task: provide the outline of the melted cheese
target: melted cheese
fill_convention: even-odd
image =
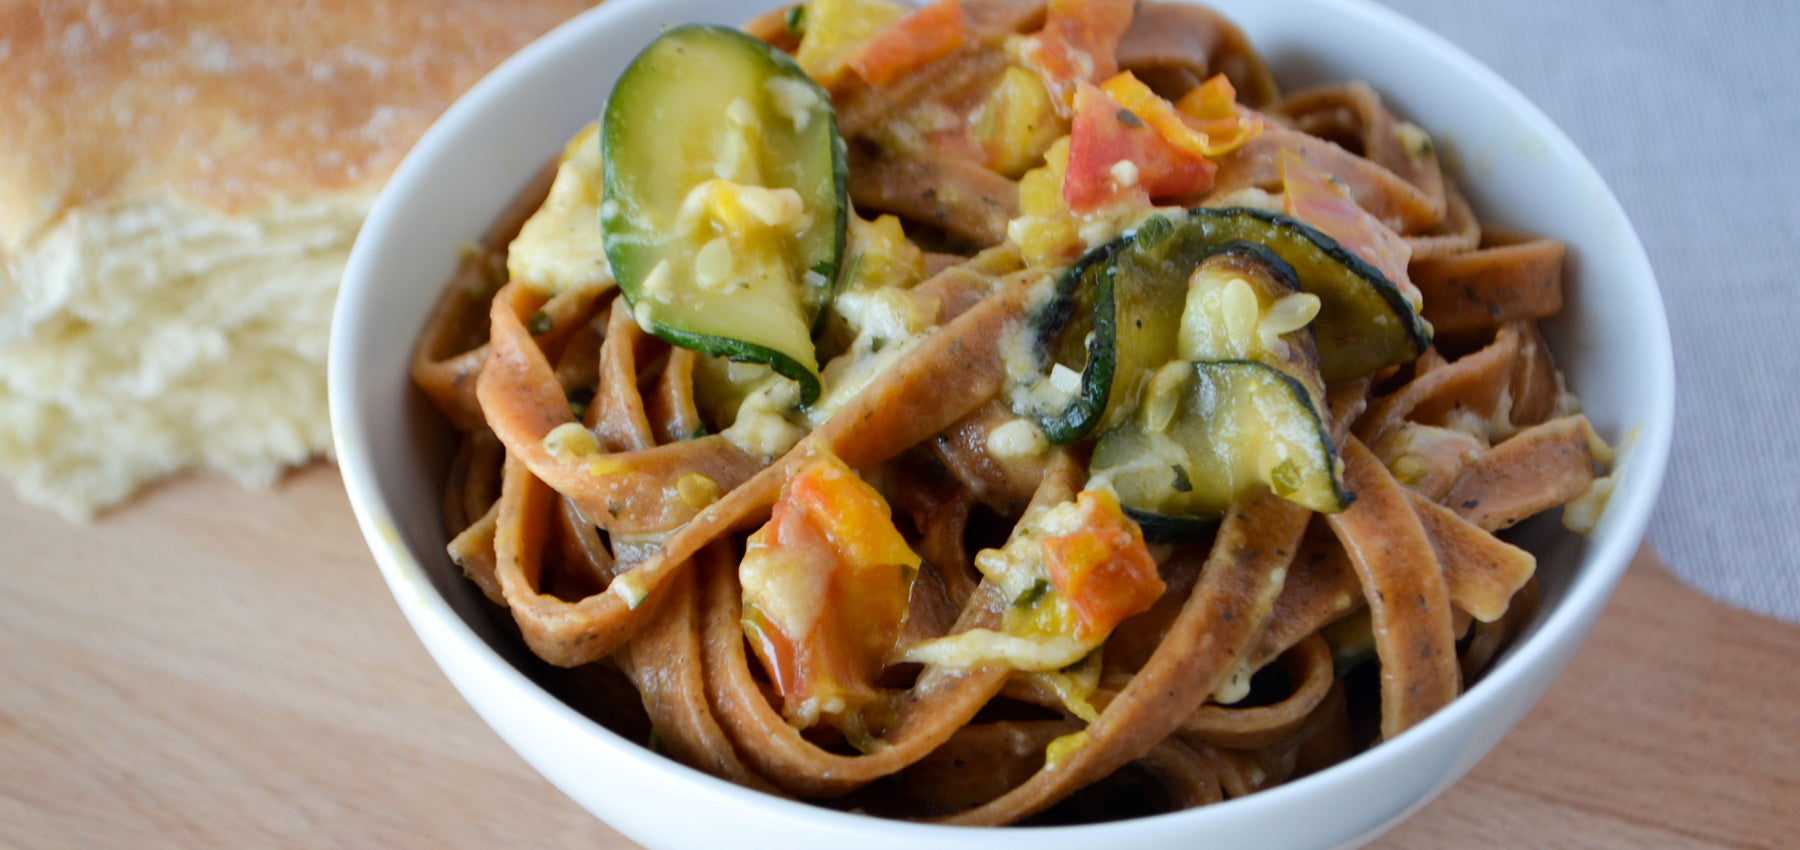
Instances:
[[[772,374],[746,396],[738,409],[734,423],[722,433],[733,444],[750,454],[765,458],[772,458],[784,454],[806,435],[807,429],[789,419],[789,414],[799,406],[800,388],[796,382]]]
[[[1006,422],[990,431],[986,441],[986,447],[990,454],[1001,460],[1010,460],[1037,456],[1048,450],[1049,442],[1040,428],[1031,420],[1020,418]]]
[[[951,636],[922,642],[907,649],[903,656],[906,661],[960,668],[968,668],[990,664],[1002,665],[1015,670],[1038,671],[1053,671],[1067,667],[1081,660],[1092,648],[1089,643],[1065,636],[1035,637],[1028,638],[1010,635],[986,629],[972,629]]]
[[[568,422],[554,428],[543,437],[541,444],[545,451],[560,461],[564,462],[599,453],[601,448],[594,433],[578,422]]]
[[[1638,436],[1638,428],[1634,426],[1627,433],[1617,449],[1608,446],[1590,429],[1587,433],[1590,451],[1596,461],[1609,468],[1609,473],[1593,482],[1587,492],[1564,505],[1562,521],[1565,528],[1584,536],[1591,535],[1601,519],[1621,476]]]
[[[598,226],[602,179],[598,137],[599,128],[596,122],[583,129],[565,147],[549,194],[540,209],[528,219],[510,246],[507,259],[508,275],[540,292],[554,293],[578,287],[609,284],[613,280]]]
[[[796,133],[804,131],[810,122],[814,110],[820,106],[820,100],[814,87],[798,80],[778,76],[770,78],[764,85],[770,95],[776,113],[786,118],[793,126]]]
[[[833,562],[828,558],[817,557],[815,553],[752,545],[740,562],[739,573],[745,604],[752,606],[785,636],[808,635],[823,614],[832,576]]]

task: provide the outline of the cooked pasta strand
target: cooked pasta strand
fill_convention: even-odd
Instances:
[[[1454,335],[1486,331],[1513,320],[1545,318],[1560,312],[1563,300],[1561,278],[1565,248],[1559,240],[1538,239],[1527,242],[1479,249],[1443,257],[1416,259],[1409,268],[1410,275],[1425,297],[1423,314],[1439,334]]]
[[[1444,503],[1474,525],[1489,531],[1505,528],[1544,510],[1564,503],[1588,491],[1596,477],[1593,444],[1597,440],[1585,416],[1577,415],[1556,419],[1527,429],[1488,450],[1472,462],[1444,498]]]
[[[1179,3],[1140,4],[1132,23],[1119,45],[1117,59],[1120,68],[1131,72],[1171,100],[1217,74],[1224,74],[1234,87],[1240,102],[1259,109],[1279,97],[1279,88],[1262,57],[1235,25],[1208,7]]]
[[[1510,385],[1519,348],[1517,329],[1508,326],[1502,328],[1492,343],[1479,351],[1424,373],[1394,393],[1375,400],[1353,429],[1364,443],[1376,443],[1405,420],[1435,425],[1454,425],[1487,429]]]
[[[484,417],[474,393],[474,382],[486,357],[487,315],[492,294],[505,280],[505,247],[546,198],[556,172],[556,162],[548,162],[508,206],[464,260],[434,308],[414,348],[410,368],[412,380],[431,399],[457,429],[466,431],[480,427]]]
[[[1452,604],[1484,623],[1491,623],[1504,615],[1513,596],[1535,574],[1536,560],[1530,553],[1497,538],[1464,519],[1457,513],[1409,489],[1407,499],[1420,521],[1443,568]]]
[[[1384,106],[1375,90],[1362,81],[1353,81],[1317,86],[1290,93],[1272,108],[1274,112],[1287,118],[1294,127],[1307,134],[1328,139],[1339,139],[1366,160],[1385,169],[1417,189],[1433,223],[1442,221],[1448,212],[1445,186],[1434,147],[1416,126],[1402,133],[1401,125]]]
[[[1233,506],[1227,514],[1197,586],[1164,641],[1128,685],[1084,732],[1085,741],[1002,797],[945,819],[949,823],[972,825],[1009,823],[1045,808],[1074,789],[1090,784],[1143,754],[1171,732],[1231,674],[1257,638],[1279,592],[1310,512],[1265,491]]]
[[[1346,482],[1359,497],[1349,510],[1327,517],[1360,576],[1373,620],[1376,650],[1381,663],[1381,733],[1390,739],[1445,706],[1459,693],[1460,683],[1447,582],[1427,535],[1402,489],[1372,453],[1354,437],[1343,446]]]
[[[1358,205],[1401,235],[1431,230],[1444,218],[1440,202],[1385,168],[1358,156],[1333,143],[1279,125],[1270,120],[1259,136],[1220,158],[1214,182],[1215,192],[1226,193],[1249,187],[1279,191],[1282,185],[1280,162],[1283,151],[1292,152],[1312,166],[1341,180]]]
[[[1309,634],[1281,657],[1294,686],[1286,698],[1272,704],[1246,708],[1238,708],[1210,703],[1202,706],[1182,722],[1178,733],[1191,739],[1219,746],[1239,748],[1256,748],[1272,746],[1293,736],[1325,698],[1336,678],[1330,646],[1314,632]]]
[[[695,570],[687,571],[672,578],[643,630],[632,638],[623,654],[625,670],[638,689],[660,741],[672,756],[684,763],[751,788],[778,793],[773,785],[745,765],[739,758],[731,742],[713,714],[707,698],[703,670],[703,620]],[[729,564],[733,559],[729,549],[715,545],[699,553],[695,559],[711,564]]]

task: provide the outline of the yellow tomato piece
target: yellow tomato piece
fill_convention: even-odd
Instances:
[[[1223,76],[1217,76],[1188,94],[1199,95],[1193,106],[1207,116],[1217,115],[1221,96],[1227,114],[1222,118],[1210,118],[1204,128],[1192,122],[1172,104],[1155,93],[1128,71],[1110,78],[1101,86],[1102,90],[1153,128],[1173,147],[1192,156],[1217,157],[1237,147],[1260,132],[1260,123],[1254,119],[1240,119],[1235,109],[1233,89]]]
[[[1188,91],[1175,103],[1175,108],[1189,119],[1188,124],[1206,135],[1222,154],[1255,138],[1262,131],[1262,120],[1251,111],[1240,106],[1236,101],[1235,89],[1224,75],[1219,74]]]
[[[972,117],[974,134],[994,171],[1015,179],[1042,161],[1045,151],[1068,130],[1067,121],[1060,116],[1047,88],[1039,77],[1018,66],[1011,66]]]
[[[834,85],[848,69],[850,62],[870,40],[909,14],[911,7],[889,0],[812,0],[806,4],[804,35],[794,57],[805,72],[826,87]]]
[[[785,499],[812,515],[843,559],[855,566],[893,564],[916,568],[921,558],[912,551],[892,522],[888,506],[880,494],[840,461],[833,457],[817,460],[806,467],[789,483]]]
[[[1085,249],[1080,234],[1080,224],[1063,199],[1063,186],[1068,165],[1070,140],[1066,135],[1056,141],[1045,153],[1044,164],[1027,172],[1020,180],[1020,216],[1008,223],[1008,239],[1019,247],[1023,257],[1029,267],[1062,266],[1071,263]]]
[[[854,279],[842,283],[847,289],[874,290],[893,287],[908,288],[923,279],[926,271],[923,251],[907,239],[899,219],[892,215],[881,215],[872,221],[864,220],[853,212],[849,217],[846,256],[855,257]]]

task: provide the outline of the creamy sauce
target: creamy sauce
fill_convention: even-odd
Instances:
[[[1011,460],[1038,456],[1048,450],[1049,443],[1042,431],[1033,421],[1021,417],[1002,424],[989,432],[985,445],[990,454],[1001,460]]]
[[[906,660],[964,668],[996,663],[1018,670],[1045,672],[1061,670],[1079,662],[1105,640],[1104,633],[1081,640],[1067,634],[1015,634],[1009,622],[1008,630],[973,629],[941,638],[924,641],[905,650]],[[1015,608],[1034,594],[1045,604],[1064,604],[1049,595],[1050,578],[1043,561],[1041,543],[1044,538],[1072,533],[1081,526],[1081,514],[1076,502],[1065,502],[1025,514],[1002,549],[983,549],[974,558],[976,568],[1007,603]]]
[[[771,374],[747,395],[739,406],[734,423],[722,433],[727,440],[747,453],[764,458],[773,458],[785,453],[806,436],[807,429],[791,420],[788,415],[797,408],[800,400],[800,388],[797,382]]]
[[[579,287],[610,283],[614,280],[597,225],[602,183],[597,122],[576,135],[564,149],[550,192],[540,209],[528,219],[509,248],[507,262],[509,277],[525,282],[535,290],[551,294]]]
[[[1629,459],[1639,434],[1639,427],[1633,426],[1626,434],[1617,449],[1607,446],[1593,431],[1589,431],[1589,448],[1596,461],[1609,468],[1608,474],[1594,481],[1587,492],[1566,504],[1563,511],[1562,521],[1565,528],[1584,536],[1590,536],[1599,523]]]

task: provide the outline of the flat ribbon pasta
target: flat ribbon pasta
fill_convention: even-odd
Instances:
[[[544,201],[556,168],[544,169],[471,248],[413,349],[412,378],[459,436],[442,495],[448,555],[485,598],[508,611],[523,643],[542,660],[605,684],[583,690],[625,705],[670,758],[765,793],[897,817],[976,826],[1118,817],[1104,802],[1126,788],[1152,810],[1220,803],[1321,768],[1428,719],[1484,672],[1534,615],[1540,586],[1537,559],[1502,532],[1529,517],[1588,494],[1612,460],[1565,384],[1538,323],[1563,308],[1562,242],[1484,225],[1441,165],[1428,133],[1391,113],[1373,89],[1357,80],[1283,93],[1244,34],[1211,10],[1178,3],[1045,4],[1039,0],[965,0],[956,48],[870,84],[849,71],[826,82],[848,151],[847,191],[857,216],[838,286],[858,309],[834,301],[814,333],[826,391],[818,408],[745,409],[770,372],[673,345],[642,330],[616,285],[594,281],[552,292],[506,276],[509,243]],[[1095,40],[1094,64],[1127,70],[1169,102],[1222,73],[1262,131],[1211,161],[1212,183],[1180,199],[1194,205],[1281,208],[1284,191],[1353,212],[1367,243],[1344,237],[1343,251],[1400,246],[1375,259],[1436,332],[1417,359],[1323,387],[1311,400],[1347,493],[1341,512],[1317,515],[1259,484],[1237,493],[1211,533],[1190,527],[1163,543],[1114,537],[1083,551],[1069,528],[1032,525],[1111,486],[1089,475],[1094,436],[1051,447],[1022,398],[1044,391],[1047,339],[1037,323],[1066,261],[1139,223],[1115,209],[1065,220],[1021,211],[1030,181],[1066,177],[1032,149],[1025,178],[971,132],[1018,92],[1021,44],[1050,30]],[[852,730],[787,717],[780,684],[748,634],[751,532],[780,515],[796,478],[826,459],[866,484],[912,559],[893,653],[877,660],[871,705]],[[907,654],[923,642],[988,632],[1024,647],[1092,611],[1032,607],[1097,575],[1104,594],[1154,588],[1054,663]],[[1067,546],[1033,583],[1012,581],[1009,547],[1048,559],[1034,534]],[[796,51],[806,38],[780,10],[746,28],[779,50]],[[1026,249],[1033,227],[1068,226],[1061,252]],[[751,441],[737,424],[768,415],[791,439]],[[1148,378],[1122,391],[1131,406],[1151,404]],[[1107,172],[1121,185],[1139,178],[1135,167]],[[1066,132],[1067,111],[1039,116]],[[899,217],[874,226],[862,214]]]

